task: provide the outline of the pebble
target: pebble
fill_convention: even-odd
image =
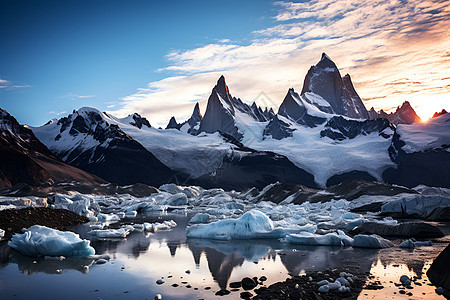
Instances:
[[[326,293],[330,290],[329,289],[328,285],[323,285],[319,287],[318,290],[318,291],[322,293]]]
[[[162,295],[160,294],[156,294],[158,295],[155,295],[154,299],[157,300],[161,300],[162,299]]]
[[[165,282],[161,279],[159,279],[155,282],[159,285],[160,285],[164,283]]]
[[[441,287],[439,287],[435,289],[435,291],[438,295],[442,295],[444,293],[444,289]]]
[[[330,283],[326,280],[321,280],[323,281],[319,281],[317,284],[320,286],[324,285],[328,285]]]
[[[190,274],[192,272],[190,270],[186,270],[185,272],[186,274]]]
[[[99,259],[94,262],[97,264],[104,264],[108,261],[104,259],[103,259]]]

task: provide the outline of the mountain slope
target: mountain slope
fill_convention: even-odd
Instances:
[[[140,144],[125,133],[115,124],[108,122],[109,116],[93,108],[82,108],[59,120],[54,120],[41,127],[32,128],[37,137],[56,155],[69,164],[97,175],[111,182],[122,184],[143,183],[156,186],[166,183],[174,179],[175,173],[161,162],[151,153]],[[135,114],[121,120],[136,128],[151,128],[149,123],[146,119]]]
[[[420,117],[418,116],[408,101],[405,101],[401,106],[397,107],[396,111],[388,114],[382,110],[376,112],[372,106],[371,110],[369,112],[369,119],[385,118],[391,123],[395,125],[402,124],[410,124],[417,123],[421,121]]]
[[[343,78],[335,64],[324,52],[320,61],[315,65],[310,68],[304,80],[304,84],[302,90],[301,95],[304,95],[309,92],[317,95],[324,99],[331,106],[327,107],[319,107],[323,112],[347,116],[353,118],[358,118],[367,119],[368,115],[367,111],[362,101],[353,86],[350,75],[346,74]],[[307,94],[305,98],[309,98]]]
[[[408,125],[398,125],[389,150],[391,158],[397,165],[397,169],[391,168],[384,172],[383,177],[386,181],[410,187],[412,187],[422,184],[433,186],[450,187],[450,114],[447,113],[434,118],[425,123],[419,123]]]
[[[52,154],[36,137],[31,130],[24,126],[19,124],[16,119],[4,110],[0,109],[0,158],[0,188],[7,188],[19,183],[25,183],[33,186],[48,185],[61,182],[75,181],[104,183],[105,181],[96,176],[79,169],[66,164]]]
[[[245,103],[239,98],[232,97],[226,84],[224,76],[221,76],[214,87],[208,100],[206,111],[200,123],[200,126],[198,132],[203,132],[210,133],[219,132],[230,135],[239,140],[241,140],[243,136],[242,128],[237,125],[248,118],[260,122],[264,122],[269,121],[272,116],[272,111],[263,110],[254,103],[251,106]]]

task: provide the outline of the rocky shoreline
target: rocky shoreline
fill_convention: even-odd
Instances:
[[[76,225],[89,222],[88,218],[77,214],[71,211],[63,209],[55,209],[43,207],[15,209],[0,210],[0,229],[4,229],[5,233],[4,238],[8,239],[15,233],[21,233],[22,228],[28,228],[34,225],[40,225],[60,230],[65,230]]]

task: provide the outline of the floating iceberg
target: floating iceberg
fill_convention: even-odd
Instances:
[[[330,233],[323,235],[315,234],[308,232],[302,232],[298,234],[291,234],[286,237],[287,241],[292,244],[311,245],[336,246],[351,246],[353,243],[353,239],[345,234],[345,233],[339,230],[338,233]]]
[[[280,238],[285,236],[286,234],[285,230],[280,228],[274,229],[274,225],[267,215],[257,210],[251,210],[242,215],[240,218],[234,219],[227,219],[208,224],[199,224],[190,226],[186,230],[186,236],[192,238],[201,238],[221,240],[244,239]]]
[[[369,235],[364,235],[360,234],[355,236],[354,235],[354,240],[353,247],[366,248],[386,248],[393,247],[393,245],[390,241],[379,236],[375,234]]]
[[[83,257],[95,254],[94,248],[90,246],[90,241],[80,239],[79,235],[72,232],[55,230],[44,226],[36,225],[24,230],[24,234],[17,234],[13,235],[11,240],[8,245],[25,255],[32,256],[61,256],[70,257],[74,256],[79,257]]]
[[[99,238],[123,238],[127,236],[130,232],[130,231],[123,228],[119,228],[121,229],[114,229],[96,230],[92,230],[88,232],[89,235],[98,237]]]

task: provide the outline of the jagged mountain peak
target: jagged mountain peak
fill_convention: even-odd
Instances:
[[[174,116],[173,115],[170,119],[168,124],[165,129],[179,129],[180,126],[179,125],[176,120]]]
[[[408,101],[406,101],[401,104],[403,105],[398,106],[395,112],[387,113],[382,109],[378,112],[372,107],[369,113],[369,119],[373,119],[382,118],[388,119],[390,123],[395,125],[402,124],[410,124],[422,121],[418,115],[417,115],[414,109]]]
[[[221,76],[218,80],[216,85],[214,88],[214,89],[226,103],[232,106],[231,101],[232,103],[232,97],[229,91],[228,87],[226,83],[225,78],[222,74]]]
[[[129,123],[134,126],[138,127],[140,129],[144,126],[151,128],[151,125],[149,121],[144,117],[143,117],[137,113],[133,113],[133,114],[128,117],[130,117],[134,120],[129,122]]]
[[[433,118],[440,117],[438,116],[444,115],[448,113],[445,109],[441,109],[443,110],[439,112],[435,112],[432,117]]]
[[[323,53],[320,61],[309,69],[307,74],[305,77],[301,95],[305,95],[307,93],[312,93],[319,96],[329,103],[331,110],[329,110],[328,105],[320,105],[323,107],[317,107],[321,110],[325,108],[324,112],[347,116],[353,118],[358,118],[367,119],[368,115],[367,111],[362,101],[354,88],[350,75],[346,75],[342,77],[336,65],[331,59],[330,57]]]

